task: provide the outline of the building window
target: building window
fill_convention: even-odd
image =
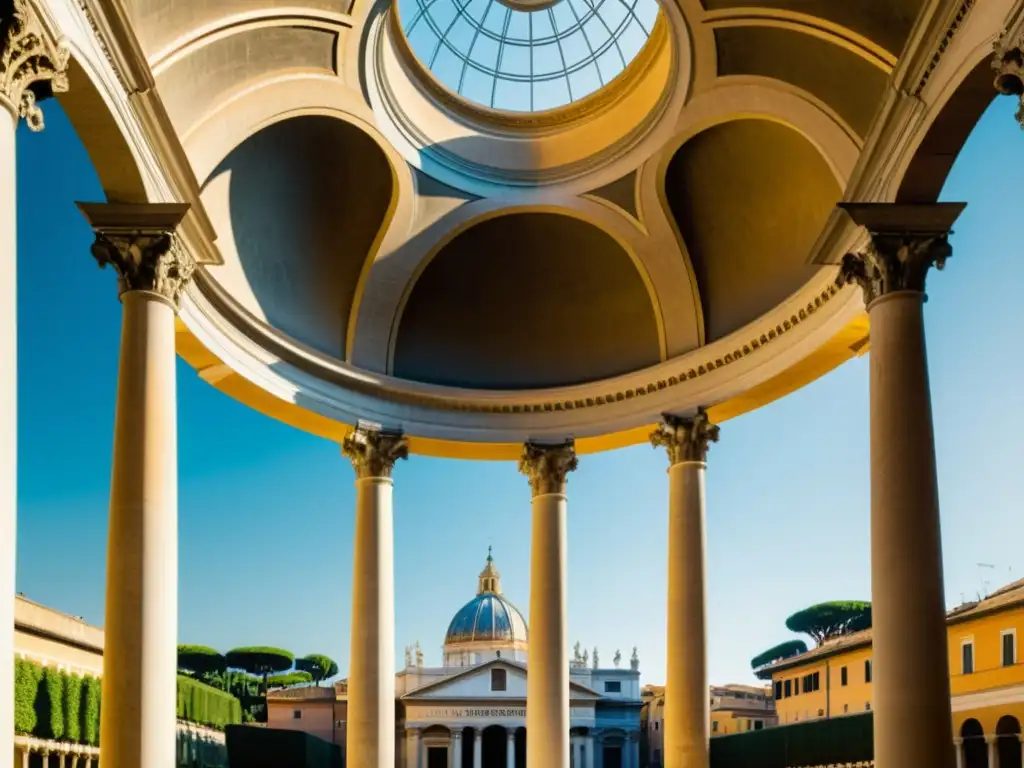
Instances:
[[[719,724],[718,721],[712,721],[712,732],[717,732]]]
[[[800,693],[800,678],[794,678],[792,682],[793,682],[793,695],[797,697]]]
[[[302,715],[302,714],[301,710],[297,709],[293,711],[293,719],[301,719]]]
[[[621,693],[621,681],[605,681],[604,686],[604,691],[607,693]]]
[[[657,731],[659,730],[659,721],[655,721],[654,724],[654,730]]]
[[[820,672],[814,672],[812,677],[813,687],[814,692],[820,690]]]
[[[782,681],[775,681],[775,689],[774,694],[776,700],[783,698],[783,685]]]
[[[791,680],[784,680],[784,697],[788,698],[791,694]]]
[[[848,674],[847,667],[843,666],[840,670],[841,686],[847,686],[848,682]]]
[[[818,717],[823,717],[824,715],[824,710],[822,709],[818,709]]]
[[[507,674],[505,669],[491,669],[491,691],[506,691],[507,679],[506,680]]]
[[[865,705],[865,711],[870,711],[871,709],[871,704],[870,702],[866,702]]]
[[[754,730],[759,730],[763,729],[764,725],[763,721],[761,720],[755,720],[754,723]]]
[[[1015,630],[1005,630],[1001,633],[1002,651],[1002,666],[1013,666],[1016,662],[1016,653]]]
[[[864,672],[865,676],[865,683],[871,683],[872,677],[872,660],[868,658],[865,662]]]
[[[961,672],[965,675],[973,673],[974,669],[973,646],[973,641],[963,641],[961,648],[962,652],[961,659]]]
[[[849,711],[849,704],[844,704],[843,707],[843,711],[844,713],[848,713]]]

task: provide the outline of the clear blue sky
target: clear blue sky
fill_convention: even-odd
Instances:
[[[113,272],[99,270],[89,253],[90,233],[72,201],[102,200],[102,192],[81,144],[56,104],[47,103],[45,133],[18,132],[20,412],[18,590],[38,601],[102,625],[107,509],[120,312]],[[353,472],[336,445],[303,434],[249,410],[201,381],[187,365],[179,363],[180,485],[180,640],[220,648],[263,643],[334,656],[347,671],[353,522]],[[869,598],[867,357],[849,363],[793,396],[723,425],[721,440],[710,453],[707,498],[710,681],[717,683],[751,681],[749,658],[789,636],[783,624],[788,613],[820,600]],[[943,196],[970,203],[954,234],[955,253],[943,273],[931,274],[926,312],[940,475],[948,604],[1023,575],[1024,505],[1019,485],[1024,439],[1020,219],[1019,181],[1024,164],[1024,136],[1014,122],[1012,99],[1001,99],[985,115],[957,163]],[[526,614],[529,590],[529,487],[512,463],[459,462],[413,457],[395,470],[397,659],[404,645],[421,640],[428,664],[438,664],[447,622],[473,592],[490,544],[507,594]],[[601,650],[603,661],[638,645],[643,682],[662,683],[665,657],[666,458],[645,445],[583,458],[569,482],[570,639]]]

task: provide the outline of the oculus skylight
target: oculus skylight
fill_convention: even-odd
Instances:
[[[538,112],[565,106],[601,89],[619,75],[640,52],[652,31],[659,12],[658,0],[557,0],[553,4],[532,6],[525,0],[398,0],[399,19],[413,53],[441,84],[464,99],[489,108],[518,112]]]

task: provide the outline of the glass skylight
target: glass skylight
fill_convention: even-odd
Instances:
[[[521,112],[538,112],[566,105],[597,91],[621,73],[640,51],[650,35],[659,11],[658,0],[559,0],[539,9],[517,9],[513,0],[437,0],[398,0],[399,17],[413,53],[445,87],[472,102],[496,109]]]

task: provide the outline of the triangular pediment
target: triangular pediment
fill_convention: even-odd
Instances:
[[[525,665],[502,659],[495,659],[464,670],[411,691],[401,698],[415,700],[512,699],[525,700],[527,687],[527,669]],[[574,701],[593,701],[601,698],[597,692],[585,686],[570,681],[570,698]],[[504,669],[506,673],[505,691],[492,691],[491,686],[491,673],[492,669]]]

